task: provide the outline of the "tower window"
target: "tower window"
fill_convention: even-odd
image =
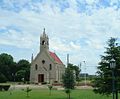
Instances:
[[[38,68],[38,65],[36,63],[35,65],[35,70],[39,69]]]
[[[50,63],[49,68],[49,70],[52,70],[52,65]]]
[[[43,45],[45,45],[45,41],[43,39],[42,44]]]
[[[42,60],[42,64],[45,64],[45,60]]]

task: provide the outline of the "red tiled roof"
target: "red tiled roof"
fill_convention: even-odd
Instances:
[[[58,63],[63,64],[61,60],[59,58],[55,53],[49,51],[51,57]]]

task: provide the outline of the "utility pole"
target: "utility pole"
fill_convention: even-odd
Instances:
[[[67,66],[68,68],[69,60],[69,54],[67,54]]]

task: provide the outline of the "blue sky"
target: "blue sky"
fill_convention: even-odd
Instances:
[[[44,26],[46,28],[46,32],[48,35],[50,39],[50,50],[54,52],[54,50],[61,59],[66,65],[66,56],[68,52],[70,55],[70,62],[77,65],[81,63],[82,61],[82,72],[85,72],[85,68],[84,67],[85,65],[83,61],[87,62],[86,63],[86,71],[87,73],[91,74],[95,74],[98,63],[100,60],[100,55],[103,55],[104,50],[105,51],[104,47],[106,46],[106,41],[111,37],[117,37],[119,43],[120,37],[120,0],[0,0],[0,53],[8,53],[12,55],[15,59],[15,61],[17,61],[21,59],[26,59],[30,61],[32,53],[33,53],[35,57],[36,55],[39,51],[39,36],[42,34]]]

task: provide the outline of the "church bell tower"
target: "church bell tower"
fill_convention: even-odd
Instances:
[[[47,50],[49,50],[49,39],[45,32],[45,27],[43,33],[40,37],[40,52]]]

